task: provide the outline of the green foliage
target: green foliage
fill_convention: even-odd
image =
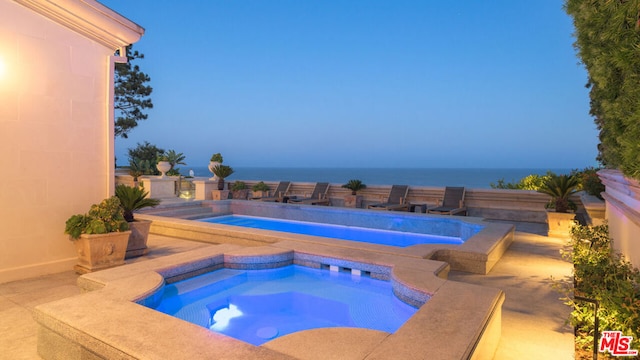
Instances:
[[[570,210],[576,210],[576,205],[568,198],[578,190],[579,182],[577,177],[568,175],[558,175],[551,173],[551,175],[544,181],[542,185],[537,191],[544,194],[551,196],[550,206],[555,208],[555,212],[566,213]]]
[[[260,181],[252,186],[252,191],[269,191],[269,187],[262,181]]]
[[[124,219],[129,222],[134,221],[134,217],[133,212],[147,207],[154,207],[160,204],[161,200],[152,198],[147,198],[148,192],[139,187],[132,187],[122,184],[116,186],[115,191],[115,196],[119,199],[123,212]]]
[[[217,177],[221,179],[225,179],[233,174],[234,172],[233,168],[229,166],[220,164],[213,167],[213,172]]]
[[[210,159],[211,162],[214,162],[223,163],[223,158],[221,154],[219,153],[214,153]]]
[[[592,350],[594,322],[594,309],[591,304],[574,300],[573,294],[599,301],[600,308],[598,314],[600,325],[600,330],[618,330],[635,339],[631,347],[636,349],[640,347],[640,271],[624,260],[620,254],[613,254],[607,225],[593,227],[577,226],[572,229],[570,241],[562,252],[563,258],[574,263],[573,278],[554,281],[554,287],[566,296],[562,299],[573,308],[569,321],[576,327],[576,344],[584,346],[584,350]]]
[[[590,113],[594,118],[599,131],[600,142],[598,160],[608,168],[618,168],[627,176],[640,180],[640,148],[638,140],[640,136],[640,64],[640,23],[638,19],[638,1],[615,1],[565,0],[565,10],[573,18],[576,38],[574,45],[588,73],[587,85],[590,89]]]
[[[366,188],[366,186],[361,180],[355,179],[350,179],[346,184],[342,185],[342,188],[350,189],[352,191],[352,195],[356,195],[357,191],[361,190]]]
[[[184,161],[186,157],[185,157],[183,153],[178,153],[174,150],[168,150],[165,154],[168,162],[171,164],[171,168],[167,173],[167,175],[173,176],[177,176],[181,174],[180,173],[179,168],[176,168],[176,165],[187,165]]]
[[[605,191],[605,187],[598,176],[596,172],[600,170],[599,168],[588,167],[582,170],[573,170],[572,175],[577,177],[580,184],[579,188],[583,190],[588,194],[602,199],[601,193]]]
[[[248,187],[245,182],[241,181],[235,181],[232,186],[231,190],[234,191],[236,191],[248,189]]]
[[[148,160],[134,159],[130,159],[129,162],[129,174],[133,177],[136,182],[138,178],[139,177],[150,172],[150,164]]]
[[[143,144],[137,143],[136,148],[129,148],[128,151],[129,161],[131,168],[135,168],[137,172],[142,172],[137,176],[144,175],[158,175],[160,174],[156,167],[159,155],[164,154],[164,149],[156,147],[155,145],[151,144],[146,140]]]
[[[537,190],[541,188],[543,183],[551,176],[551,172],[549,170],[546,175],[542,175],[532,174],[525,177],[515,183],[505,183],[504,179],[500,179],[497,184],[492,183],[490,184],[491,188],[496,189],[504,189],[527,190]]]
[[[116,113],[115,128],[115,137],[120,136],[123,138],[127,138],[130,131],[137,126],[139,121],[148,119],[148,115],[142,111],[153,108],[153,104],[150,98],[152,92],[152,88],[146,84],[150,81],[150,77],[141,71],[138,65],[132,65],[136,59],[143,59],[144,55],[136,51],[131,52],[132,46],[128,46],[126,50],[126,55],[128,59],[128,63],[116,63],[115,68],[114,105]]]
[[[72,239],[78,239],[81,234],[102,234],[114,232],[120,232],[129,230],[129,226],[123,215],[123,210],[120,202],[116,195],[106,199],[99,204],[93,204],[87,214],[77,214],[72,216],[66,221],[65,234],[69,234]]]

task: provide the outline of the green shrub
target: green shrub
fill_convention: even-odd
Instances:
[[[565,303],[573,308],[569,320],[576,330],[576,344],[587,351],[592,351],[594,323],[593,305],[575,300],[573,295],[597,300],[600,306],[598,314],[599,323],[599,330],[615,330],[622,331],[625,335],[633,337],[632,348],[636,349],[640,347],[640,272],[618,254],[613,253],[607,225],[593,227],[581,226],[576,226],[572,229],[570,242],[562,252],[562,257],[574,263],[573,280],[567,279],[554,281],[554,287],[563,293]]]
[[[100,204],[93,204],[87,214],[77,214],[72,216],[66,221],[65,234],[69,234],[72,239],[78,239],[81,234],[102,234],[114,232],[120,232],[129,230],[129,226],[123,215],[124,211],[119,200],[116,196],[105,199]]]
[[[588,194],[602,199],[601,193],[605,191],[605,187],[596,173],[601,169],[599,168],[588,167],[581,170],[573,170],[571,174],[575,176],[579,179],[580,185],[580,189],[585,191]]]
[[[232,186],[231,190],[234,191],[236,191],[248,189],[248,187],[245,182],[241,181],[235,181]]]
[[[253,185],[252,190],[255,191],[269,191],[269,187],[262,181],[259,182]]]
[[[491,188],[496,189],[504,189],[527,190],[534,190],[536,191],[541,188],[542,184],[551,176],[551,172],[548,171],[545,175],[532,174],[525,177],[514,183],[507,183],[502,179],[498,180],[497,184],[492,183],[490,184]]]

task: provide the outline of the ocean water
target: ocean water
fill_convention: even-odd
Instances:
[[[394,184],[416,186],[433,186],[437,187],[450,186],[464,186],[468,188],[491,188],[491,183],[497,183],[501,178],[506,182],[516,182],[531,174],[544,175],[549,170],[559,174],[569,174],[572,169],[552,169],[530,168],[505,169],[461,168],[452,169],[440,168],[278,168],[236,167],[232,166],[236,172],[226,180],[231,181],[239,180],[250,181],[282,181],[286,180],[294,182],[328,182],[334,184],[343,184],[352,179],[358,179],[368,185],[390,185]],[[196,177],[211,177],[212,175],[206,167],[197,167],[181,166],[180,170],[183,175],[189,175],[189,170],[193,170]]]

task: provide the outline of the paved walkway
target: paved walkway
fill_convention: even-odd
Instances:
[[[487,276],[455,272],[450,273],[450,279],[501,288],[506,294],[502,317],[502,338],[494,359],[573,359],[573,330],[563,324],[570,310],[558,300],[559,295],[550,289],[550,275],[559,278],[570,274],[571,265],[559,259],[559,252],[563,241],[538,235],[543,230],[540,225],[518,224],[515,242]],[[75,284],[78,276],[72,271],[61,273],[8,283],[0,284],[0,359],[14,360],[23,359],[40,359],[36,352],[37,336],[37,324],[32,318],[31,312],[34,306],[81,293]],[[146,257],[135,259],[139,261],[202,247],[207,244],[154,235],[149,238],[150,253]]]

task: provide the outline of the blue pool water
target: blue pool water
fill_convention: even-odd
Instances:
[[[274,338],[306,329],[329,327],[354,327],[374,329],[391,333],[395,332],[417,309],[399,300],[392,292],[391,283],[343,272],[315,269],[295,265],[265,270],[244,270],[222,269],[165,286],[163,299],[154,309],[255,345],[260,345]]]
[[[462,238],[445,236],[397,231],[338,225],[278,219],[239,215],[226,215],[199,220],[205,222],[285,232],[325,237],[401,247],[406,247],[419,244],[446,244],[459,245],[463,243]]]

